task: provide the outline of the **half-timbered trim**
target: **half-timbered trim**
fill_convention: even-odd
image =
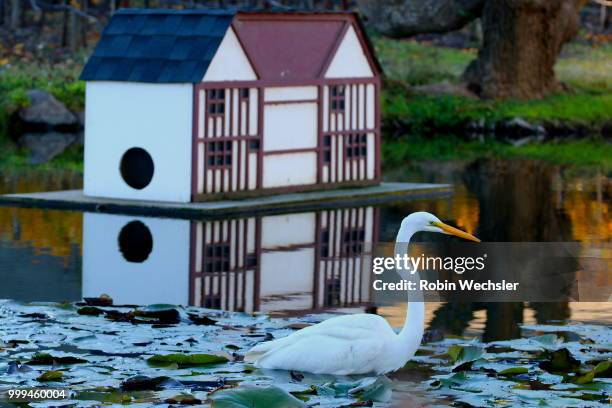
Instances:
[[[313,148],[302,148],[290,149],[280,150],[268,151],[264,152],[264,156],[276,155],[291,154],[299,153],[318,152],[319,150],[318,146]]]
[[[370,207],[345,209],[323,211],[317,214],[317,240],[318,249],[316,253],[315,272],[313,308],[325,308],[347,306],[367,303],[371,300],[370,283],[370,264],[371,260],[370,245],[377,241],[378,237],[377,223],[378,209]]]
[[[371,249],[378,239],[379,209],[371,207],[328,210],[312,213],[282,215],[279,221],[304,227],[290,237],[280,234],[271,226],[276,224],[277,220],[255,217],[214,221],[192,221],[190,227],[189,305],[250,313],[265,310],[271,304],[277,304],[285,296],[300,295],[307,298],[306,309],[325,310],[330,308],[367,305],[371,300]],[[303,277],[302,282],[293,287],[279,291],[273,288],[279,272],[275,266],[279,260],[286,259],[288,253],[294,253],[301,258],[298,264],[305,269],[292,271]],[[280,236],[282,240],[289,239],[290,244],[278,245]]]
[[[259,290],[260,258],[261,250],[259,246],[259,220],[254,218],[217,221],[201,222],[191,222],[191,252],[189,290],[189,303],[194,306],[235,311],[250,311],[259,309]]]
[[[293,104],[316,103],[319,101],[316,99],[296,99],[294,100],[282,100],[266,101],[265,100],[264,105],[274,105]]]
[[[380,125],[377,100],[380,84],[379,78],[352,78],[347,80],[329,79],[321,81],[286,83],[268,88],[258,86],[262,81],[206,83],[196,85],[196,95],[201,89],[209,93],[216,89],[228,89],[223,115],[216,109],[212,113],[205,99],[206,110],[200,110],[198,115],[206,117],[205,137],[194,137],[198,155],[202,155],[210,147],[214,149],[217,145],[208,144],[214,141],[228,141],[235,142],[232,147],[232,165],[204,170],[200,168],[199,156],[195,158],[194,177],[210,178],[206,181],[198,181],[193,196],[194,200],[217,199],[221,197],[247,197],[255,193],[273,193],[328,188],[327,184],[358,185],[376,184],[380,177]],[[315,104],[317,108],[317,145],[312,147],[299,147],[291,149],[262,150],[264,113],[265,106]],[[284,187],[263,187],[262,178],[265,157],[300,153],[316,153],[316,183],[291,185]],[[263,101],[266,89],[285,88],[289,86],[305,87],[314,86],[317,91],[317,99],[277,100]],[[244,127],[253,126],[250,114],[257,117],[257,130],[253,133],[251,128],[247,133]],[[238,98],[239,103],[229,102],[229,98]],[[257,103],[253,102],[254,95],[257,95]],[[219,158],[217,167],[222,165]],[[196,103],[202,103],[202,97]],[[197,118],[199,124],[203,119]]]
[[[342,183],[361,180],[379,180],[379,156],[375,154],[380,147],[380,126],[377,111],[377,99],[379,84],[378,80],[362,81],[354,81],[350,79],[341,84],[335,83],[321,87],[323,92],[321,134],[321,153],[322,157],[320,161],[321,183]]]
[[[193,198],[214,194],[258,189],[257,181],[258,161],[261,139],[257,112],[260,108],[261,90],[251,82],[249,86],[237,87],[222,83],[214,85],[210,83],[194,85],[195,103],[194,116],[194,156],[192,176],[194,180]]]

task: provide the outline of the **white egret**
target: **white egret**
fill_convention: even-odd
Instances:
[[[300,330],[286,337],[258,344],[247,353],[245,360],[260,368],[290,370],[306,372],[317,374],[352,375],[373,373],[380,374],[394,371],[402,367],[413,357],[421,342],[424,329],[424,305],[421,294],[420,301],[408,301],[404,326],[398,335],[382,316],[371,314],[358,314],[338,316]],[[397,234],[395,253],[403,256],[406,252],[408,243],[414,234],[421,231],[450,234],[466,239],[479,242],[477,237],[445,224],[432,214],[425,212],[417,212],[405,217]],[[417,272],[410,278],[419,280]]]

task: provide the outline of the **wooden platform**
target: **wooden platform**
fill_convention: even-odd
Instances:
[[[179,218],[218,218],[224,216],[236,216],[290,212],[349,206],[356,206],[410,199],[429,198],[434,196],[449,195],[452,191],[452,186],[443,184],[398,183],[383,183],[377,186],[286,194],[249,199],[191,203],[174,203],[100,198],[84,196],[82,190],[73,190],[50,192],[15,194],[0,195],[0,205],[82,211],[159,216]]]

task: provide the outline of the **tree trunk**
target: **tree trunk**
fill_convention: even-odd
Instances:
[[[64,8],[64,10],[62,14],[62,32],[61,43],[62,47],[66,47],[68,44],[68,19],[69,14],[68,9]],[[62,5],[66,7],[66,0],[62,0]]]
[[[86,47],[87,45],[87,37],[88,25],[88,21],[84,19],[83,19],[79,23],[80,46]],[[84,13],[88,13],[89,9],[88,0],[81,0],[81,9]]]
[[[21,4],[20,0],[11,0],[10,9],[10,13],[9,28],[13,30],[17,29],[20,27],[21,19]]]
[[[577,32],[579,24],[579,10],[583,4],[583,0],[487,0],[484,6],[482,18],[483,30],[483,45],[479,52],[478,58],[469,65],[464,74],[463,78],[471,90],[485,98],[518,98],[522,99],[541,98],[561,88],[554,75],[554,64],[563,44],[570,40]]]
[[[397,38],[409,37],[421,33],[441,33],[459,29],[481,16],[483,36],[483,44],[476,59],[466,70],[462,78],[474,92],[486,98],[537,98],[546,96],[560,87],[554,76],[554,64],[563,44],[576,34],[579,22],[579,10],[588,0],[358,0],[359,7],[368,19],[368,23],[385,35]]]

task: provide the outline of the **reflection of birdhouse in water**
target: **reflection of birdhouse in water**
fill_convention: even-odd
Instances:
[[[121,9],[111,18],[81,76],[86,82],[86,109],[84,193],[91,196],[181,202],[200,201],[225,196],[256,195],[344,186],[377,184],[380,179],[380,115],[379,110],[380,68],[357,15],[353,13],[236,12],[220,10],[141,10]]]
[[[210,308],[251,312],[304,310],[361,305],[370,301],[371,271],[370,249],[378,234],[378,210],[370,207],[212,221],[188,221],[85,213],[84,218],[83,265],[83,296],[87,297],[107,293],[118,303],[144,304],[159,303],[186,304]]]

